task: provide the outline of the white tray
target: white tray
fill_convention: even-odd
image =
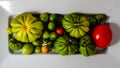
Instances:
[[[120,18],[120,1],[118,0],[38,0],[27,0],[23,1],[0,1],[0,68],[42,68],[40,67],[45,68],[120,68],[120,57],[119,59],[120,53],[119,55],[120,49],[120,22],[119,24]],[[62,13],[62,14],[66,13],[75,12],[94,13],[104,13],[110,16],[110,26],[113,32],[113,39],[111,43],[111,46],[107,49],[107,53],[101,54],[97,54],[93,56],[87,57],[81,56],[83,55],[78,55],[62,56],[54,54],[42,54],[24,55],[14,55],[9,53],[8,44],[8,36],[5,31],[8,25],[8,20],[10,15],[13,15],[21,13],[28,11],[46,12],[57,13]]]

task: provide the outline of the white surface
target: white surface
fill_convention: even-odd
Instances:
[[[120,22],[119,24],[120,18],[120,1],[118,0],[38,0],[26,0],[24,1],[0,1],[0,68],[42,68],[40,67],[45,68],[120,68],[120,57],[119,59],[120,53],[119,55],[120,49],[120,27]],[[95,13],[105,13],[109,15],[110,16],[111,28],[113,32],[113,39],[111,45],[108,49],[107,53],[105,54],[99,54],[92,56],[88,57],[84,57],[80,55],[65,56],[55,55],[31,55],[27,56],[19,55],[11,55],[8,51],[8,42],[7,35],[5,32],[6,29],[8,25],[8,21],[9,15],[22,13],[27,11],[34,11],[43,12],[62,13],[78,12]]]

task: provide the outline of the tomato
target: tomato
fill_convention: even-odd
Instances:
[[[50,40],[55,40],[57,38],[57,34],[55,32],[51,32],[49,35]]]
[[[112,39],[112,31],[108,25],[106,24],[103,24],[96,26],[94,30],[93,29],[92,37],[97,47],[98,46],[100,48],[107,48],[105,47],[109,46],[110,43]]]
[[[49,17],[48,18],[48,14],[46,13],[42,13],[40,14],[40,18],[43,22],[47,22]]]
[[[64,29],[61,27],[57,27],[56,30],[56,32],[59,36],[64,34]]]
[[[48,25],[48,29],[50,30],[54,30],[55,28],[55,24],[53,22],[49,22]]]
[[[48,49],[46,45],[42,45],[41,48],[41,53],[45,54],[48,53]]]

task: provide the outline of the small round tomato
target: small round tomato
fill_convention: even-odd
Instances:
[[[103,24],[96,26],[94,30],[93,29],[92,37],[94,41],[96,43],[96,47],[97,46],[101,48],[107,48],[105,47],[109,46],[110,43],[112,39],[112,31],[108,25],[106,24]]]
[[[64,29],[61,27],[57,27],[56,30],[56,32],[59,36],[64,34]]]
[[[45,54],[48,53],[48,49],[46,45],[42,45],[41,48],[41,53]]]

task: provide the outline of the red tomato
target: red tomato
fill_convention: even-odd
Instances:
[[[97,26],[96,26],[94,30],[93,29],[92,37],[96,44],[96,46],[97,46],[101,48],[107,48],[105,47],[109,46],[110,43],[112,39],[112,31],[108,25],[106,24],[102,24]]]
[[[57,27],[56,29],[56,33],[59,35],[63,35],[64,33],[64,29],[61,27]]]

